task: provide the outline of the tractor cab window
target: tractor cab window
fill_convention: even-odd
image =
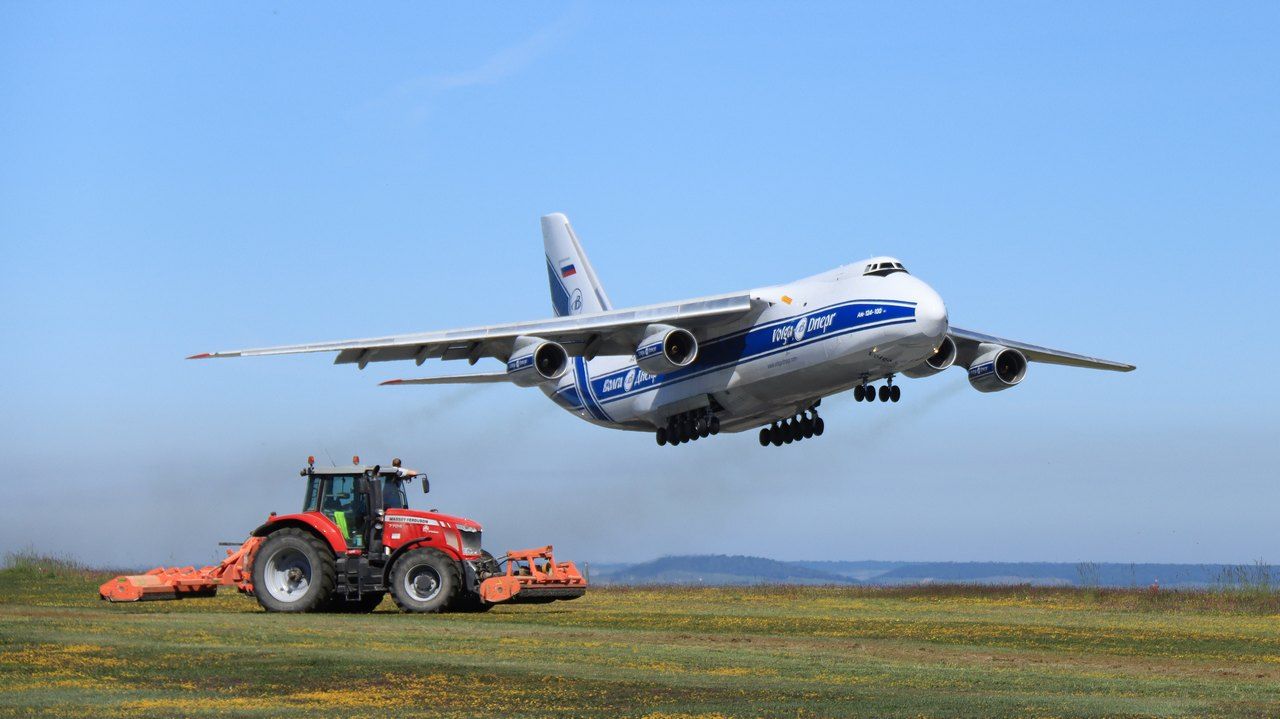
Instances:
[[[311,474],[308,479],[303,512],[314,512],[320,510],[320,503],[321,491],[323,482],[321,478]]]
[[[385,509],[408,509],[407,494],[405,488],[405,482],[397,478],[386,478],[383,485],[382,494]]]
[[[358,491],[357,477],[349,475],[329,477],[321,502],[320,511],[332,520],[341,532],[350,547],[359,547],[363,545],[363,535],[368,513],[364,494]]]

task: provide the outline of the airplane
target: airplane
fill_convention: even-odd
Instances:
[[[817,412],[822,398],[852,389],[856,401],[899,402],[902,393],[895,377],[924,378],[954,367],[966,368],[972,388],[985,393],[1007,390],[1023,382],[1030,362],[1127,372],[1135,366],[1014,341],[950,326],[941,296],[892,257],[874,257],[793,282],[746,291],[629,308],[613,307],[565,214],[553,213],[540,218],[554,318],[442,331],[199,354],[188,359],[336,352],[335,364],[353,364],[362,370],[371,362],[413,361],[420,366],[429,359],[477,361],[492,357],[506,364],[499,371],[389,380],[383,386],[507,382],[524,387],[536,387],[565,410],[596,426],[653,433],[658,445],[675,446],[717,434],[759,429],[761,446],[780,446],[823,434],[826,421]]]

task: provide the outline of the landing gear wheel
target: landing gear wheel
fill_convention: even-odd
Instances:
[[[439,550],[424,548],[409,551],[400,557],[392,567],[390,579],[390,588],[393,599],[402,611],[417,613],[438,613],[450,609],[460,593],[461,583],[457,563]]]
[[[659,446],[663,446],[667,444],[667,433],[665,428],[658,428],[656,432],[656,441]]]
[[[782,429],[778,423],[774,423],[770,429],[770,434],[771,442],[775,447],[783,445],[784,439]]]
[[[897,403],[901,398],[901,390],[899,386],[895,385],[890,388],[890,401]]]
[[[271,612],[307,612],[322,609],[334,591],[336,584],[336,572],[332,549],[316,536],[302,529],[286,528],[270,534],[255,554],[251,571],[255,597],[264,610]]]
[[[718,417],[712,416],[709,422],[710,435],[718,435],[721,427],[721,423]]]
[[[801,425],[804,439],[808,439],[814,436],[814,422],[812,419],[806,418],[802,420]]]
[[[825,424],[824,420],[820,417],[816,417],[814,420],[814,427],[813,432],[814,436],[820,436],[824,433]]]
[[[770,439],[769,428],[761,428],[759,435],[759,442],[762,447],[770,445]]]
[[[866,385],[858,385],[853,389],[855,401],[859,402],[864,401],[866,393]]]
[[[881,386],[879,389],[879,400],[882,402],[889,402],[890,390],[888,386]]]

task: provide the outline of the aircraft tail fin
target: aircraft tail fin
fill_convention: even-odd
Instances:
[[[559,212],[542,216],[541,221],[552,302],[557,317],[611,310],[612,306],[566,216]]]

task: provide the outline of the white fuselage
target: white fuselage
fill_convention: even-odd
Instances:
[[[863,265],[850,265],[788,284],[751,291],[763,309],[743,320],[711,328],[700,337],[697,358],[688,366],[656,377],[638,368],[634,357],[603,356],[590,360],[571,358],[571,367],[558,382],[541,385],[543,391],[565,409],[592,423],[615,428],[649,431],[661,426],[674,414],[716,405],[724,431],[742,431],[804,410],[823,397],[917,366],[939,347],[948,330],[945,306],[933,288],[905,272],[879,276],[861,274]]]

